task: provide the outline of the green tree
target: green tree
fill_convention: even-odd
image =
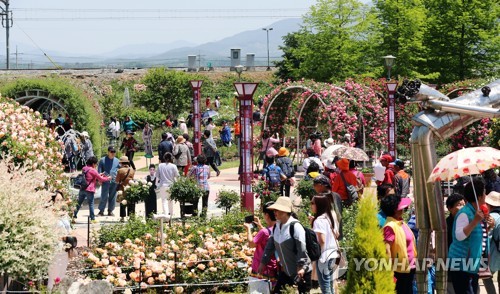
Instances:
[[[356,0],[319,0],[316,5],[312,6],[304,18],[304,26],[299,32],[290,34],[285,38],[285,43],[282,49],[285,53],[283,62],[278,64],[279,68],[278,76],[284,79],[310,78],[319,81],[338,81],[350,77],[360,75],[372,75],[374,46],[376,42],[376,33],[375,29],[376,18],[371,14],[368,6]]]
[[[426,9],[421,0],[412,0],[408,1],[394,0],[375,0],[375,7],[380,19],[380,24],[379,28],[383,41],[378,48],[381,55],[393,55],[397,57],[397,61],[392,74],[408,77],[416,77],[425,79],[431,77],[436,77],[436,75],[426,71],[425,66],[427,51],[428,51],[424,44],[424,36],[426,32]]]
[[[428,26],[424,41],[425,45],[429,48],[429,57],[427,61],[428,70],[441,73],[438,82],[448,82],[482,76],[493,76],[498,75],[499,71],[498,61],[500,57],[500,24],[498,20],[500,16],[500,6],[498,1],[482,0],[423,0],[428,10],[428,16],[427,20]]]
[[[149,70],[142,80],[142,83],[147,86],[146,90],[137,94],[137,101],[136,105],[140,105],[151,111],[160,111],[169,114],[177,114],[189,109],[191,102],[192,92],[189,81],[195,79],[200,79],[200,77],[182,72],[170,70],[163,68],[156,68]]]
[[[368,270],[362,262],[358,269],[353,259],[359,260],[364,259],[373,259],[379,261],[387,258],[386,252],[381,230],[378,227],[378,223],[376,215],[377,207],[376,198],[373,193],[362,198],[359,203],[358,207],[358,211],[352,244],[355,244],[348,253],[349,263],[348,267],[347,284],[343,289],[342,293],[394,293],[394,288],[393,275],[392,271],[383,270]],[[373,263],[369,262],[370,267],[373,267]]]

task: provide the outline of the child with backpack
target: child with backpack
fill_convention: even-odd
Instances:
[[[293,178],[295,173],[292,161],[289,157],[289,152],[287,148],[281,147],[278,152],[278,158],[276,159],[276,163],[281,169],[283,173],[286,177],[286,179],[280,183],[280,195],[290,197],[290,190],[291,186],[295,183]]]
[[[280,167],[274,164],[274,157],[266,157],[266,166],[262,171],[262,175],[268,183],[269,190],[274,191],[275,191],[280,187],[281,183],[286,177]]]

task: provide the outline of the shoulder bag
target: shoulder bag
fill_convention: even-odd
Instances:
[[[350,184],[347,183],[343,175],[343,173],[341,170],[340,175],[341,177],[347,192],[348,199],[347,202],[348,205],[352,205],[353,202],[358,200],[359,195],[358,194],[358,189],[354,186]]]

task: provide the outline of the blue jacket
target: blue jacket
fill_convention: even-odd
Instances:
[[[220,132],[220,134],[222,142],[226,143],[231,141],[231,132],[230,128],[226,125]]]
[[[456,221],[459,215],[466,214],[470,224],[474,218],[476,210],[469,202],[457,213],[453,226],[453,241],[449,249],[450,269],[462,271],[470,273],[477,274],[479,270],[482,250],[482,231],[481,224],[479,224],[475,227],[467,238],[462,241],[457,240],[455,232],[456,230]]]
[[[105,172],[108,175],[112,177],[111,183],[112,182],[114,182],[116,177],[119,166],[119,161],[116,157],[112,159],[111,159],[107,156],[103,156],[99,162],[98,167],[98,172],[101,173]]]

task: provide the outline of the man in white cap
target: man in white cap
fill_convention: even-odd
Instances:
[[[274,210],[275,217],[277,222],[267,243],[263,257],[262,257],[258,272],[261,273],[264,267],[277,252],[282,271],[278,272],[278,280],[273,293],[279,293],[287,285],[292,285],[296,284],[300,293],[308,293],[311,288],[311,277],[312,271],[311,262],[307,254],[306,243],[306,235],[303,227],[296,218],[292,216],[292,202],[289,197],[283,196],[277,199],[275,203],[267,208],[269,210]],[[293,226],[293,233],[291,233],[290,226]]]

